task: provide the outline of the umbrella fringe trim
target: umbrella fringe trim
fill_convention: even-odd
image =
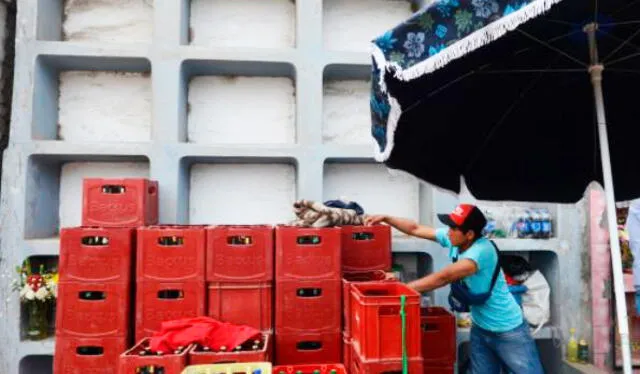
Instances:
[[[490,24],[472,33],[449,46],[439,53],[407,69],[403,70],[396,63],[391,66],[394,72],[394,77],[403,81],[408,81],[432,72],[444,66],[450,62],[467,54],[481,47],[498,39],[527,21],[540,15],[546,12],[554,5],[563,0],[537,0]]]
[[[378,143],[374,141],[374,159],[379,162],[383,162],[387,160],[394,146],[394,136],[396,128],[402,113],[402,109],[400,103],[392,96],[388,93],[385,81],[385,76],[387,73],[387,69],[391,68],[395,71],[401,70],[401,67],[396,63],[386,61],[383,51],[378,48],[374,43],[371,44],[371,51],[374,61],[374,62],[381,71],[379,77],[379,84],[382,93],[385,93],[390,106],[389,114],[387,118],[386,133],[386,138],[387,142],[384,150],[380,151]]]
[[[386,146],[383,151],[380,151],[378,144],[374,142],[374,151],[375,149],[374,157],[376,161],[381,162],[386,161],[389,157],[394,146],[394,136],[396,128],[402,113],[402,109],[400,104],[395,98],[388,94],[387,95],[390,106],[390,111],[387,120],[386,134],[387,142]]]
[[[441,68],[450,62],[500,38],[508,32],[513,30],[525,22],[546,12],[554,5],[564,0],[537,0],[461,39],[437,54],[407,69],[403,69],[395,62],[387,61],[383,52],[378,46],[372,43],[371,52],[375,63],[380,70],[379,86],[382,92],[386,93],[391,107],[386,130],[387,145],[381,152],[376,146],[375,151],[375,159],[380,162],[387,160],[393,148],[393,140],[395,131],[402,112],[399,102],[388,93],[385,81],[386,73],[392,73],[396,79],[406,82],[420,77]]]

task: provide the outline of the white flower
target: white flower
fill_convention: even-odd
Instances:
[[[30,287],[27,292],[26,292],[24,297],[28,300],[30,300],[30,301],[35,299],[35,293]]]
[[[48,290],[44,287],[40,287],[35,293],[35,298],[37,298],[39,300],[44,301],[49,295],[49,294]]]
[[[20,297],[23,298],[26,296],[27,292],[32,291],[30,287],[29,286],[25,284],[20,291]]]

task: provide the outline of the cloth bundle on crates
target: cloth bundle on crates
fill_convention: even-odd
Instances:
[[[321,228],[319,227],[327,227],[347,225],[362,225],[364,222],[364,215],[358,213],[363,211],[358,204],[353,205],[346,202],[344,206],[348,206],[349,208],[334,207],[342,204],[335,204],[335,200],[327,202],[329,205],[314,201],[301,199],[297,201],[293,205],[293,211],[297,218],[289,224],[293,226]]]
[[[236,325],[229,323],[219,321],[209,317],[197,317],[162,322],[161,330],[155,333],[150,340],[150,349],[153,351],[172,352],[180,347],[185,347],[194,343],[209,347],[214,350],[218,351],[222,348],[231,348],[241,345],[248,340],[257,337],[261,337],[261,333],[258,329],[244,325]]]

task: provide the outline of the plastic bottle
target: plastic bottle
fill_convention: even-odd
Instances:
[[[548,209],[545,209],[545,212],[546,216],[544,221],[542,224],[542,230],[545,234],[545,238],[550,239],[553,235],[553,217],[551,217],[551,214]]]
[[[486,237],[490,238],[494,237],[494,232],[496,229],[496,222],[491,211],[487,210],[485,213],[485,217],[487,222],[484,228],[483,229],[483,233]]]
[[[516,225],[517,237],[521,239],[527,237],[528,231],[527,216],[526,214],[522,214],[519,218]]]
[[[531,218],[531,234],[532,238],[537,239],[541,238],[542,228],[542,220],[540,211],[537,209],[533,209],[530,216]]]
[[[575,337],[575,328],[571,328],[570,331],[570,336],[567,347],[567,360],[570,362],[578,362],[578,343]]]
[[[578,344],[578,358],[579,362],[584,363],[586,363],[585,364],[589,362],[589,349],[587,341],[585,339],[581,339]]]

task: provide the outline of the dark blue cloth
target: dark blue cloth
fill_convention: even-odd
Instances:
[[[363,209],[358,203],[352,201],[348,202],[347,202],[340,200],[329,200],[324,202],[324,204],[328,207],[355,210],[358,215],[360,215],[364,214],[364,210]]]

